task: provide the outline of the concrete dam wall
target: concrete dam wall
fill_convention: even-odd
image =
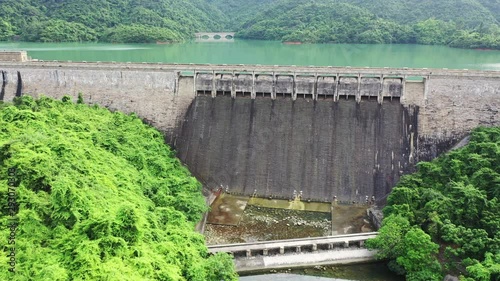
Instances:
[[[188,112],[178,144],[178,156],[198,178],[203,179],[206,186],[213,188],[228,188],[230,192],[292,198],[294,190],[305,199],[321,199],[332,200],[334,195],[339,200],[364,202],[366,196],[380,198],[385,196],[399,179],[399,175],[411,168],[409,157],[411,149],[410,133],[411,127],[416,128],[415,111],[411,114],[396,99],[380,105],[375,100],[358,103],[354,100],[324,101],[314,101],[303,99],[274,100],[265,98],[232,98],[227,96],[214,98],[202,96],[196,98]]]
[[[384,198],[402,174],[412,170],[417,161],[431,159],[449,148],[476,126],[500,126],[500,72],[489,71],[418,69],[305,67],[285,66],[229,65],[192,65],[50,62],[33,61],[19,62],[0,62],[2,82],[0,100],[8,101],[17,95],[27,94],[35,96],[42,94],[57,98],[70,94],[75,100],[81,92],[85,101],[128,113],[134,112],[146,122],[164,131],[167,142],[176,148],[180,158],[207,188],[228,188],[231,192],[289,197],[302,192],[303,198],[329,201],[335,196],[342,201],[364,201],[366,197]]]
[[[175,128],[181,125],[185,114],[195,95],[192,91],[185,91],[179,90],[182,86],[183,81],[179,81],[178,73],[174,71],[151,68],[145,68],[141,65],[135,66],[111,64],[101,67],[97,64],[90,64],[82,63],[73,66],[63,67],[67,64],[55,63],[28,63],[24,64],[4,65],[0,62],[0,76],[3,80],[0,96],[0,100],[10,101],[16,96],[23,94],[28,94],[36,97],[44,95],[59,99],[66,95],[72,96],[75,102],[80,92],[87,104],[98,104],[113,110],[117,110],[127,113],[134,112],[146,122],[164,132],[169,139],[174,135]]]

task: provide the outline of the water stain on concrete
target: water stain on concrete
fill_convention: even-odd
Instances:
[[[294,210],[299,210],[317,212],[322,212],[326,213],[330,212],[331,205],[330,203],[312,202],[304,202],[299,200],[298,198],[294,200],[269,199],[268,199],[254,197],[250,199],[249,204],[250,205],[261,207]]]
[[[223,193],[214,201],[211,207],[211,210],[208,215],[207,223],[212,224],[217,224],[235,226],[239,224],[240,220],[249,200],[249,196],[238,196],[230,195]]]

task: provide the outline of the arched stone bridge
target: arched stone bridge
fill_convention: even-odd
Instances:
[[[195,33],[196,41],[203,42],[223,42],[234,41],[234,37],[235,33],[233,32],[201,32],[199,33]]]

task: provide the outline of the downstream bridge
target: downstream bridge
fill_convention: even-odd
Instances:
[[[452,146],[477,126],[500,126],[500,72],[490,71],[434,69],[331,67],[303,66],[175,64],[92,62],[32,61],[25,54],[0,54],[0,70],[2,81],[0,100],[9,101],[15,96],[26,94],[37,96],[44,94],[60,99],[64,95],[71,95],[75,101],[81,92],[86,103],[100,105],[127,113],[134,112],[146,122],[164,132],[168,143],[176,149],[178,157],[209,190],[223,188],[232,193],[272,197],[291,198],[294,191],[303,193],[303,200],[331,201],[334,196],[340,201],[364,202],[366,197],[380,199],[385,197],[403,174],[413,171],[417,162],[432,159]]]
[[[269,241],[245,243],[208,246],[209,253],[223,252],[232,254],[235,258],[235,264],[238,272],[275,269],[299,266],[326,264],[363,262],[375,260],[375,251],[369,251],[364,248],[364,242],[368,239],[377,237],[377,232],[363,233],[332,236]]]

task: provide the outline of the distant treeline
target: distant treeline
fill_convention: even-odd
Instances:
[[[497,9],[494,14],[476,1],[440,1],[431,5],[423,1],[396,1],[387,2],[370,0],[332,1],[325,0],[302,3],[295,0],[283,0],[264,5],[262,9],[239,19],[239,37],[245,38],[318,43],[402,43],[434,45],[445,45],[464,48],[483,48],[500,49],[500,29],[493,14],[498,15],[499,4],[494,5]],[[237,21],[232,23],[238,25]]]
[[[444,0],[440,1],[422,0],[394,0],[390,1],[374,0],[320,0],[310,1],[288,0],[234,0],[230,1],[216,0],[188,0],[184,1],[164,0],[155,1],[149,0],[92,0],[88,1],[76,0],[68,1],[46,0],[0,0],[2,7],[0,11],[0,40],[15,40],[41,42],[101,41],[108,42],[142,43],[160,41],[182,41],[192,37],[196,31],[235,31],[240,38],[318,43],[408,43],[446,45],[454,47],[500,49],[500,0]]]
[[[66,1],[52,0],[0,0],[0,40],[15,40],[39,42],[68,42],[91,41],[141,43],[160,41],[180,41],[192,37],[193,33],[202,30],[223,30],[225,23],[219,19],[224,18],[219,9],[203,0],[161,0],[157,1],[149,0],[73,0]]]

